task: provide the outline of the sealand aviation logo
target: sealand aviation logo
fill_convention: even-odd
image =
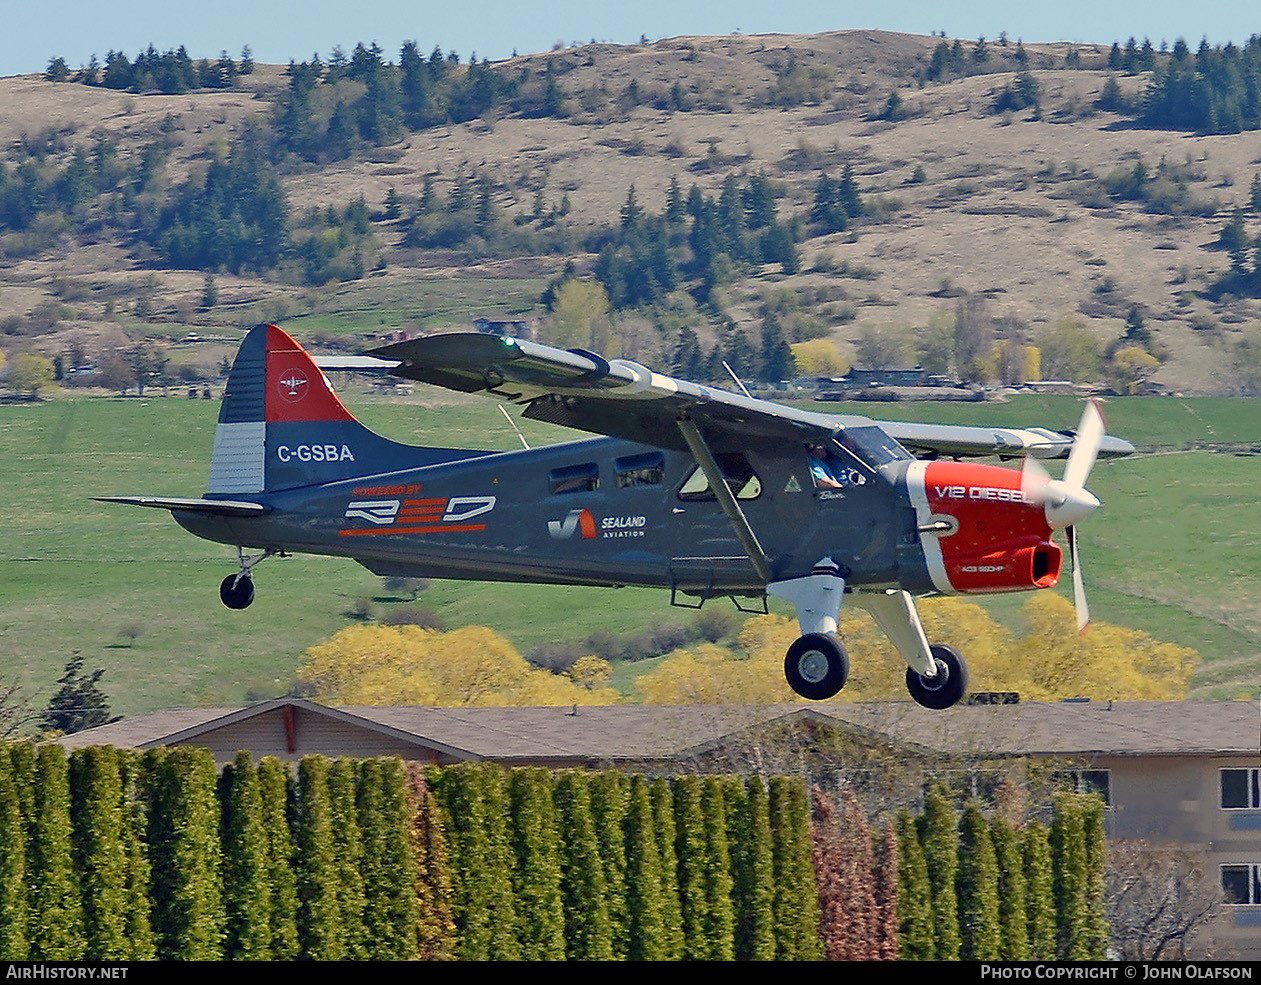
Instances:
[[[309,391],[309,380],[303,371],[295,368],[286,371],[278,382],[278,389],[280,397],[287,402],[296,403],[303,399]]]
[[[564,520],[549,520],[547,525],[550,536],[554,539],[562,540],[572,538],[576,532],[581,531],[581,538],[585,540],[597,538],[596,526],[594,518],[590,511],[586,509],[570,510]]]

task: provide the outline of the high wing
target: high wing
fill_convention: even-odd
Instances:
[[[877,421],[860,416],[825,414],[758,399],[665,376],[627,359],[608,359],[584,350],[565,350],[522,339],[477,333],[446,333],[395,343],[370,351],[370,356],[399,362],[391,374],[467,393],[483,392],[503,400],[527,405],[524,417],[680,451],[690,450],[677,422],[687,419],[710,432],[817,440],[849,427],[876,425],[913,452],[925,456],[979,457],[984,456],[1066,458],[1073,445],[1073,435],[1042,429],[1003,429]],[[1113,457],[1131,454],[1134,447],[1121,439],[1105,437],[1099,457]]]

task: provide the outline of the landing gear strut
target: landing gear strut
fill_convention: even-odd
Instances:
[[[824,700],[832,697],[840,691],[846,682],[849,668],[848,655],[836,635],[829,633],[807,633],[796,640],[789,648],[785,660],[785,676],[791,688],[798,694],[810,700]]]
[[[933,644],[930,648],[937,674],[932,677],[925,677],[912,668],[908,668],[906,675],[907,688],[912,698],[920,705],[930,709],[939,710],[951,707],[959,701],[967,690],[968,676],[966,664],[960,654],[951,647],[943,644]]]
[[[222,603],[230,609],[239,610],[247,608],[254,601],[255,591],[252,576],[252,568],[261,561],[271,556],[282,555],[277,551],[268,548],[254,558],[247,558],[242,548],[238,546],[237,551],[240,570],[237,574],[227,576],[221,583],[219,592]]]

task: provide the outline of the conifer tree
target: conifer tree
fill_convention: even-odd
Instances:
[[[810,813],[805,785],[799,778],[776,777],[771,780],[769,801],[772,830],[772,854],[776,888],[775,913],[777,960],[819,960],[823,955],[819,927],[819,897],[811,857]]]
[[[998,869],[998,880],[1001,959],[1005,961],[1029,961],[1029,950],[1027,925],[1025,869],[1019,836],[1005,819],[997,817],[991,821],[991,834],[993,839]]]
[[[820,926],[825,958],[830,961],[839,961],[851,958],[849,926],[847,918],[848,887],[845,877],[845,860],[840,842],[836,810],[832,798],[815,786],[812,790],[812,836],[813,860],[820,900]]]
[[[358,763],[357,809],[363,846],[363,865],[365,892],[365,953],[370,960],[413,960],[417,953],[416,867],[404,769],[400,759],[365,759]]]
[[[957,814],[952,804],[949,790],[943,784],[936,784],[925,797],[925,812],[917,821],[932,893],[934,936],[934,956],[936,960],[958,960],[960,951],[959,922],[956,887],[959,839]]]
[[[663,913],[661,859],[656,837],[649,782],[642,774],[631,776],[628,808],[625,825],[628,946],[627,959],[639,961],[661,961],[665,956]]]
[[[605,893],[603,868],[599,856],[598,840],[592,815],[588,782],[585,773],[566,771],[557,779],[555,793],[560,823],[562,850],[562,888],[565,904],[566,957],[570,960],[612,960],[612,933]]]
[[[298,904],[297,922],[301,956],[318,961],[344,959],[343,936],[339,923],[337,884],[339,866],[335,846],[329,788],[330,761],[322,756],[308,755],[299,762],[294,832],[294,863]]]
[[[707,844],[700,781],[696,776],[683,776],[676,779],[674,785],[676,829],[676,850],[684,945],[683,957],[690,960],[708,960],[709,948],[706,936],[707,924],[707,905],[705,875],[708,867]]]
[[[266,842],[266,874],[269,939],[269,956],[275,960],[291,960],[297,957],[300,948],[297,925],[298,905],[297,882],[294,867],[294,852],[289,817],[292,783],[288,768],[273,756],[260,759],[257,771],[262,827]]]
[[[334,850],[336,859],[336,898],[343,959],[358,960],[365,957],[367,945],[364,926],[365,892],[362,872],[363,850],[356,805],[356,763],[348,758],[339,756],[330,767],[328,785]]]
[[[83,914],[72,855],[72,833],[67,759],[61,746],[49,743],[41,746],[36,756],[34,774],[35,792],[33,804],[33,855],[29,878],[32,894],[29,922],[29,943],[31,960],[66,961],[81,960],[84,955]]]
[[[232,764],[225,766],[220,778],[220,799],[222,807],[223,888],[226,917],[225,956],[231,959],[248,960],[265,960],[271,955],[270,905],[270,889],[267,882],[267,837],[263,826],[262,805],[257,775],[248,752],[240,751]]]
[[[520,922],[521,959],[526,961],[565,960],[565,928],[561,881],[560,840],[551,771],[541,768],[513,769],[509,781],[515,862],[514,869],[514,888]]]
[[[898,817],[899,860],[899,889],[898,902],[899,924],[899,954],[905,960],[935,960],[935,943],[932,924],[933,915],[931,886],[926,862],[914,820],[904,809]]]
[[[418,764],[412,763],[407,765],[407,805],[412,824],[416,869],[415,895],[417,915],[416,932],[418,956],[421,960],[451,960],[456,954],[456,930],[453,914],[453,892],[450,865],[440,807],[426,780],[424,768]]]
[[[1105,894],[1106,888],[1107,849],[1103,823],[1104,815],[1104,804],[1102,798],[1096,795],[1088,795],[1081,798],[1086,862],[1085,892],[1086,896],[1087,922],[1085,949],[1089,955],[1089,960],[1106,960],[1111,936],[1111,929],[1107,919]]]
[[[886,822],[877,846],[875,880],[875,892],[877,912],[876,941],[876,957],[881,960],[897,960],[899,955],[898,886],[899,865],[897,833],[892,822]]]
[[[1091,926],[1087,895],[1087,860],[1084,821],[1080,801],[1076,795],[1064,793],[1054,797],[1054,812],[1050,838],[1053,866],[1057,932],[1057,957],[1061,960],[1081,961],[1090,959]]]
[[[1030,960],[1056,960],[1056,908],[1054,890],[1054,871],[1048,829],[1041,822],[1033,821],[1024,829],[1022,846],[1024,859],[1026,886],[1026,921]]]
[[[122,834],[123,816],[122,792],[117,751],[109,747],[92,747],[75,751],[70,760],[70,785],[75,847],[75,864],[83,905],[85,956],[90,960],[113,961],[126,960],[130,955],[127,937],[127,862]]]
[[[20,802],[14,781],[12,761],[6,750],[0,749],[0,960],[13,961],[26,961],[28,954],[27,932],[28,928],[26,872],[26,830]]]
[[[667,779],[659,777],[653,781],[650,792],[656,841],[660,855],[662,938],[662,959],[672,961],[682,960],[684,943],[681,903],[679,891],[674,796],[670,783]]]
[[[225,919],[220,873],[221,847],[219,835],[220,811],[216,788],[217,772],[210,750],[176,746],[166,751],[150,750],[144,759],[149,805],[148,839],[153,893],[153,928],[157,954],[160,958],[178,960],[217,960],[222,957]]]
[[[151,873],[147,843],[148,807],[144,787],[143,757],[140,753],[120,750],[118,754],[122,805],[122,820],[121,833],[126,864],[126,936],[129,946],[128,959],[135,961],[152,961],[157,956],[152,927]]]
[[[729,961],[734,959],[735,916],[732,895],[733,890],[726,810],[722,778],[710,775],[702,782],[701,803],[704,822],[706,869],[704,875],[706,906],[705,935],[708,946],[708,959],[714,961]]]
[[[959,833],[959,868],[957,880],[957,891],[960,934],[960,955],[964,961],[994,961],[1000,957],[1000,937],[997,860],[988,824],[976,801],[970,801],[965,808]]]
[[[775,958],[774,909],[775,892],[773,854],[767,792],[763,777],[753,776],[743,785],[744,795],[737,807],[735,825],[731,827],[738,834],[732,839],[733,871],[735,883],[733,895],[739,906],[737,916],[735,954],[738,960],[770,961]]]
[[[629,950],[629,921],[627,905],[625,823],[629,802],[629,786],[626,776],[619,771],[603,771],[591,775],[589,782],[592,812],[605,884],[605,897],[608,908],[614,960],[625,960]]]

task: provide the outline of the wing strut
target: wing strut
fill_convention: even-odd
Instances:
[[[758,575],[764,581],[769,582],[773,580],[771,564],[735,497],[726,482],[717,463],[694,422],[686,418],[680,418],[676,423],[692,454],[708,481],[710,488],[727,517]]]

